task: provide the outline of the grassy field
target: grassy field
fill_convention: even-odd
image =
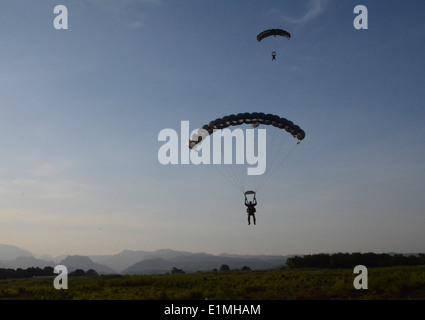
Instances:
[[[53,278],[40,278],[0,280],[0,299],[29,299],[33,300],[44,299],[71,299],[98,300],[102,299],[126,300],[130,299],[149,300],[198,300],[202,299],[215,300],[271,300],[282,299],[286,300],[303,299],[370,299],[374,300],[391,299],[425,299],[425,266],[409,267],[373,268],[368,270],[368,290],[354,290],[353,282],[356,276],[352,269],[328,270],[294,270],[280,269],[260,271],[241,271],[215,272],[188,274],[175,274],[136,276],[114,276],[68,277],[68,290],[56,290],[53,285]]]

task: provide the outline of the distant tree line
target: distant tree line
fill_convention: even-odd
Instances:
[[[186,272],[181,269],[179,269],[175,267],[174,266],[171,272],[173,274],[183,274]]]
[[[317,254],[291,257],[287,259],[286,266],[289,268],[353,268],[357,265],[364,265],[367,267],[380,267],[403,266],[408,266],[425,265],[425,254],[422,253],[417,255],[387,254],[385,253],[380,254],[370,253],[347,253],[325,254]]]
[[[76,270],[69,273],[69,276],[98,276],[98,274],[95,269],[90,269],[86,271],[85,271],[81,269],[76,269]]]
[[[231,271],[231,270],[229,266],[230,265],[224,264],[220,266],[219,271],[221,272],[227,272]],[[184,274],[185,272],[184,270],[173,267],[171,271],[171,274]],[[252,270],[247,266],[245,266],[240,269],[242,271],[248,271]],[[212,271],[213,272],[218,272],[218,271],[215,267]],[[199,271],[197,272],[201,272],[203,271]],[[238,269],[233,269],[236,270]]]
[[[53,277],[58,275],[54,273],[54,268],[50,266],[47,266],[42,269],[38,267],[30,267],[26,269],[19,268],[15,269],[7,268],[0,268],[0,279],[24,278],[41,277]],[[67,274],[70,276],[94,276],[99,274],[96,271],[92,269],[85,271],[81,269],[76,270]]]
[[[20,268],[14,269],[9,268],[5,269],[4,268],[0,268],[0,279],[21,278],[26,278],[46,276],[52,276],[54,275],[53,271],[53,267],[48,266],[42,269],[38,267],[32,267],[25,269]]]

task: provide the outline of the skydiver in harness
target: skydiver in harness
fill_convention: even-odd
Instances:
[[[256,211],[255,206],[257,205],[257,201],[254,192],[250,193],[246,192],[245,195],[245,204],[247,207],[246,211],[248,214],[248,223],[250,226],[250,217],[253,216],[253,220],[255,226],[256,224],[256,220],[255,213]],[[248,201],[247,196],[247,194],[252,194],[252,193],[254,194],[253,201]]]
[[[276,53],[274,50],[272,53],[272,61],[276,60]]]

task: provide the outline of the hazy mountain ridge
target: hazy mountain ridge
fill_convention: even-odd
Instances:
[[[17,247],[18,246],[0,244],[0,260],[9,261],[9,260],[13,260],[20,257],[31,257],[33,256],[29,251],[23,250]]]
[[[115,270],[119,272],[140,261],[146,258],[152,252],[139,250],[137,251],[128,250],[124,250],[118,254],[110,255],[91,255],[89,256],[92,260],[94,262],[106,265]]]
[[[92,269],[96,270],[98,274],[114,274],[118,273],[118,272],[109,267],[105,265],[93,262],[88,256],[73,255],[69,255],[63,260],[58,264],[66,266],[69,272],[76,271],[74,270],[81,269],[85,271]]]
[[[173,266],[186,272],[209,271],[220,268],[224,264],[228,265],[231,269],[239,269],[246,266],[252,269],[265,269],[283,266],[286,262],[287,256],[267,256],[247,255],[242,258],[230,256],[215,255],[204,253],[196,253],[182,252],[170,250],[167,251],[159,250],[152,253],[149,259],[145,259],[123,270],[121,274],[146,274],[170,272]]]
[[[226,264],[232,269],[237,269],[246,266],[252,269],[264,269],[282,266],[286,263],[287,256],[265,255],[246,255],[226,254],[214,255],[201,252],[199,253],[193,253],[185,251],[178,251],[170,249],[162,249],[154,251],[149,251],[139,250],[135,251],[129,250],[124,250],[117,254],[109,255],[92,255],[88,256],[74,255],[63,255],[56,257],[45,255],[39,258],[35,258],[29,251],[23,250],[15,246],[4,245],[0,245],[0,268],[25,269],[31,267],[36,267],[43,268],[47,266],[53,267],[59,264],[67,266],[69,272],[79,269],[86,271],[90,269],[94,269],[100,274],[151,274],[166,273],[171,271],[173,267],[182,269],[186,272],[209,271],[215,269],[219,269],[221,265]]]
[[[53,262],[35,258],[31,256],[32,257],[19,257],[13,260],[9,261],[4,261],[3,264],[4,264],[9,268],[15,269],[20,268],[25,269],[29,267],[36,267],[43,268],[47,266],[49,266],[53,267],[58,264]]]

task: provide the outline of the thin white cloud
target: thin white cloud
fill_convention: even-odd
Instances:
[[[163,0],[139,0],[137,3],[133,0],[120,0],[119,2],[111,1],[106,2],[103,0],[92,0],[95,5],[99,6],[100,9],[106,13],[108,13],[113,21],[118,22],[131,29],[135,29],[139,28],[143,26],[148,16],[147,17],[146,11],[147,7],[157,7],[163,5]]]
[[[141,20],[133,20],[135,21],[131,21],[126,25],[131,29],[135,29],[139,28],[143,26],[143,21]]]
[[[117,2],[113,0],[108,1],[102,0],[91,0],[93,4],[94,3],[104,7],[107,6],[115,5],[117,4],[121,6],[123,5],[134,4],[135,2],[135,0],[121,0],[118,2],[117,0]],[[163,0],[139,0],[139,2],[151,5],[161,5],[163,2]]]
[[[15,195],[23,195],[26,199],[30,198],[37,199],[51,200],[56,199],[66,199],[78,197],[83,191],[87,189],[87,186],[71,179],[46,179],[17,179],[8,184],[7,188],[11,191],[14,191]]]
[[[142,0],[142,2],[153,5],[161,5],[163,2],[163,0]]]
[[[296,17],[289,16],[285,14],[282,14],[284,20],[288,23],[303,25],[313,20],[323,13],[329,2],[329,0],[309,0],[305,5],[306,10],[304,14],[302,16]]]
[[[26,200],[33,199],[59,199],[57,200],[75,198],[90,189],[90,187],[74,178],[67,177],[67,169],[74,167],[71,162],[60,162],[58,163],[44,163],[32,170],[28,173],[18,177],[8,180],[0,181],[0,195],[11,201],[14,199]]]
[[[60,173],[64,171],[64,170],[73,166],[71,162],[62,162],[60,163],[44,163],[40,166],[33,170],[33,172],[34,176],[46,178],[51,178]]]

